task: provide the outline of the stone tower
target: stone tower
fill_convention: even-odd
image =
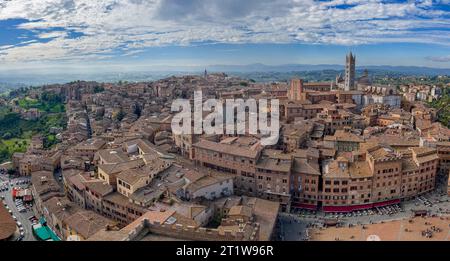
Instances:
[[[303,92],[303,80],[301,79],[291,79],[290,86],[289,90],[287,95],[289,100],[302,100],[301,95]]]
[[[346,57],[345,75],[345,79],[344,88],[346,91],[355,90],[356,90],[355,77],[355,63],[356,57],[350,52]]]

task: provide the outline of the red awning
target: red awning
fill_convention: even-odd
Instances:
[[[293,203],[292,206],[296,208],[299,208],[311,210],[317,210],[317,206],[312,204],[297,203]]]
[[[372,208],[385,206],[400,203],[400,199],[393,199],[395,200],[390,200],[382,202],[378,202],[374,203],[359,205],[339,206],[323,206],[323,211],[326,212],[350,212],[359,210],[370,209]]]
[[[372,208],[372,204],[365,204],[363,205],[359,205],[351,206],[352,208],[352,210],[361,210],[368,209]]]
[[[17,190],[14,188],[13,187],[12,193],[12,197],[15,198],[17,193]]]
[[[326,212],[350,212],[356,210],[362,209],[361,206],[323,206],[323,211]],[[370,208],[370,206],[369,206],[365,208]]]

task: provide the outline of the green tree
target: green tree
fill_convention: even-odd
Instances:
[[[0,149],[0,162],[6,161],[9,160],[10,155],[8,149],[5,147],[4,147]]]
[[[100,86],[95,86],[94,89],[94,93],[100,93],[104,91],[105,90],[104,87]]]
[[[118,122],[122,121],[126,114],[121,108],[120,110],[117,114],[115,118],[115,120],[120,121]]]
[[[139,105],[140,104],[135,104],[133,113],[139,117],[141,116],[142,111]]]
[[[9,139],[13,138],[12,137],[12,134],[9,132],[7,132],[3,134],[2,138],[6,140]]]
[[[246,82],[240,82],[240,85],[243,86],[247,87],[248,85],[248,83]]]
[[[429,103],[429,105],[437,110],[437,115],[439,123],[440,122],[447,127],[450,128],[450,88],[447,88],[443,90],[443,94],[440,98]]]

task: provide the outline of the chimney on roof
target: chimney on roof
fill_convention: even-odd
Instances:
[[[47,182],[47,178],[44,176],[43,176],[40,178],[41,184],[45,184]]]

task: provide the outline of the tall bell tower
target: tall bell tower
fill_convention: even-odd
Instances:
[[[356,56],[353,55],[351,51],[346,57],[345,75],[345,79],[344,88],[346,91],[355,90],[356,90],[355,77],[355,66]]]

